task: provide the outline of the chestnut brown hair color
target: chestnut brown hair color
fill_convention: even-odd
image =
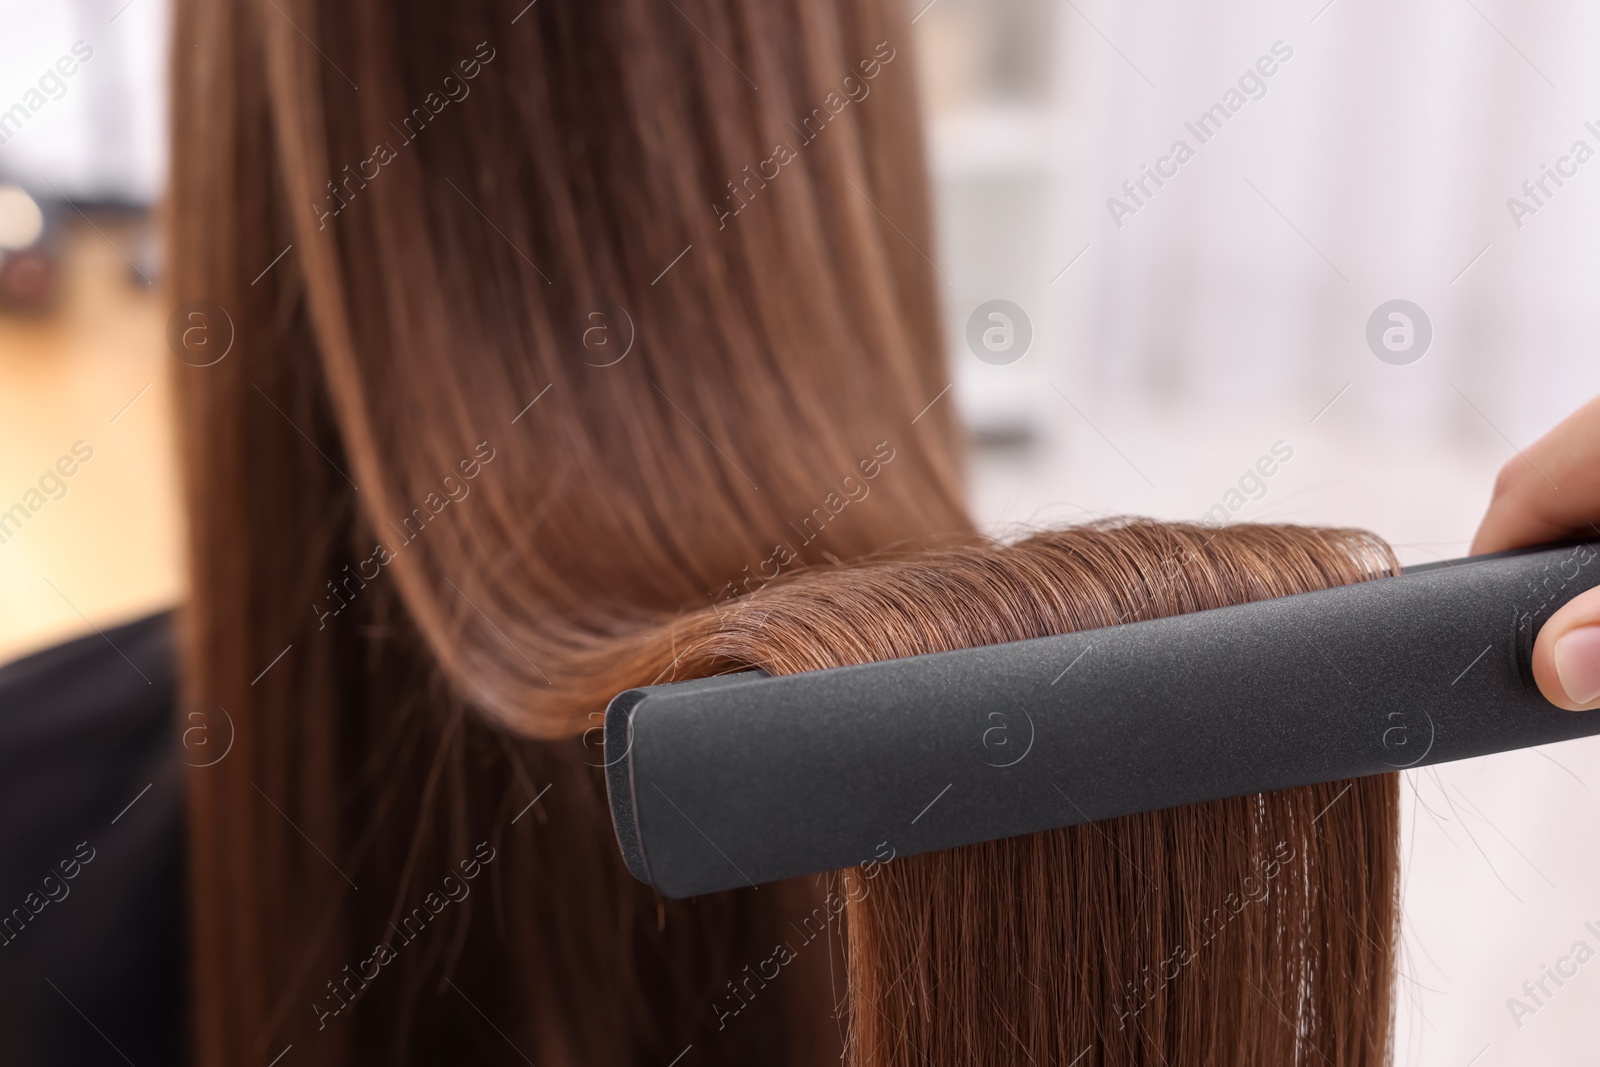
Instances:
[[[425,4],[371,0],[178,0],[173,54],[172,297],[221,305],[232,345],[214,365],[178,367],[192,570],[184,627],[186,705],[232,722],[229,756],[189,777],[194,1051],[204,1067],[269,1061],[291,1044],[293,1063],[779,1064],[936,1062],[1187,1063],[1380,1063],[1386,1046],[1394,882],[1394,782],[1383,779],[1228,801],[690,901],[664,902],[627,877],[611,839],[593,727],[608,696],[625,687],[755,665],[786,671],[1117,622],[1364,578],[1389,565],[1380,545],[1350,533],[1129,525],[1059,532],[1007,547],[974,537],[964,510],[940,342],[907,13],[899,4],[732,0]],[[717,1005],[821,906],[829,935],[731,1013]]]
[[[833,897],[846,903],[851,1062],[879,1067],[934,1063],[970,1067],[999,1063],[1154,1065],[1384,1064],[1389,1063],[1398,866],[1397,778],[1386,775],[1190,806],[876,864],[845,874]],[[1106,524],[1042,533],[1007,547],[983,540],[807,574],[729,610],[711,632],[683,642],[679,666],[701,674],[722,660],[784,673],[1088,629],[1346,584],[1392,573],[1396,563],[1384,544],[1358,531],[1259,526],[1213,527],[1147,523]],[[810,925],[784,931],[783,945],[798,953]],[[1070,781],[1058,785],[1062,818],[1074,816]],[[1304,648],[1309,677],[1323,670],[1314,648]]]

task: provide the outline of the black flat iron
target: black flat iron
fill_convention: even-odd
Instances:
[[[604,727],[608,793],[618,844],[632,874],[673,899],[882,860],[885,844],[900,857],[1146,811],[1445,762],[1600,734],[1600,711],[1570,713],[1543,700],[1531,675],[1531,652],[1539,629],[1559,606],[1600,582],[1600,540],[1416,566],[1393,577],[1276,599],[1068,634],[784,676],[747,672],[624,691],[608,705]]]

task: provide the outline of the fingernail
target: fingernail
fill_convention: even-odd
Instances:
[[[1570,631],[1557,641],[1553,650],[1553,658],[1560,685],[1571,702],[1585,705],[1600,697],[1600,625],[1585,625]]]

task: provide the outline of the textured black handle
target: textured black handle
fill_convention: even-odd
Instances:
[[[781,677],[754,672],[626,691],[608,709],[605,728],[611,806],[619,843],[631,871],[669,897],[682,897],[854,865],[886,854],[915,854],[1142,811],[1442,762],[1600,733],[1600,712],[1563,712],[1540,697],[1530,674],[1532,640],[1550,612],[1600,581],[1600,541],[1417,568],[1399,577],[1111,628]]]

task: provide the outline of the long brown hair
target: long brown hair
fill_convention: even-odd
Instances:
[[[750,0],[452,5],[180,0],[175,18],[172,280],[174,301],[211,300],[226,312],[228,355],[211,366],[180,366],[192,595],[185,613],[186,702],[200,714],[226,713],[234,744],[189,781],[194,1033],[199,1062],[817,1063],[853,1035],[862,1063],[897,1063],[895,1035],[948,1063],[960,1049],[1009,1055],[977,1026],[967,994],[941,1000],[955,956],[930,954],[912,928],[952,938],[964,914],[947,894],[915,919],[916,872],[959,895],[963,877],[934,858],[887,867],[881,890],[728,1026],[713,1006],[842,877],[668,904],[631,881],[614,855],[591,729],[608,696],[629,686],[784,658],[839,659],[845,654],[802,628],[785,639],[754,606],[806,605],[837,613],[846,593],[917,567],[928,614],[915,624],[864,629],[851,655],[1117,620],[1085,604],[1160,613],[1360,577],[1348,542],[1312,542],[1285,534],[1247,566],[1219,538],[1180,587],[1143,606],[1094,591],[1157,564],[1154,544],[1123,550],[1121,570],[1006,570],[1034,557],[974,540],[962,505],[934,282],[908,23],[900,4],[757,3]],[[1392,799],[1379,783],[1328,809],[1315,848],[1301,810],[1324,794],[1129,821],[1143,848],[1208,852],[1212,865],[1159,865],[1158,909],[1198,907],[1275,833],[1296,849],[1298,886],[1235,928],[1232,953],[1188,972],[1258,976],[1284,1021],[1207,993],[1235,1035],[1227,1048],[1327,1051],[1338,1063],[1376,1062],[1392,921]],[[995,847],[1038,889],[1051,858],[1079,862],[1080,921],[1133,921],[1135,889],[1084,832]],[[1048,599],[1052,609],[940,629],[931,620],[958,559],[1011,577],[992,590]],[[1099,970],[1078,941],[1036,939],[1061,974],[1081,964],[1112,983],[1144,941],[1120,940],[1112,970]],[[1106,1024],[1111,987],[1064,986],[1090,1029]],[[1027,1009],[1031,1034],[1067,1037],[1064,1001]],[[1305,977],[1343,966],[1367,992],[1340,998]],[[1189,1032],[1159,1002],[1137,1014],[1168,1036]],[[1346,933],[1328,933],[1331,902],[1352,910]],[[1051,890],[1027,914],[1066,906]],[[865,570],[837,565],[895,550]]]

